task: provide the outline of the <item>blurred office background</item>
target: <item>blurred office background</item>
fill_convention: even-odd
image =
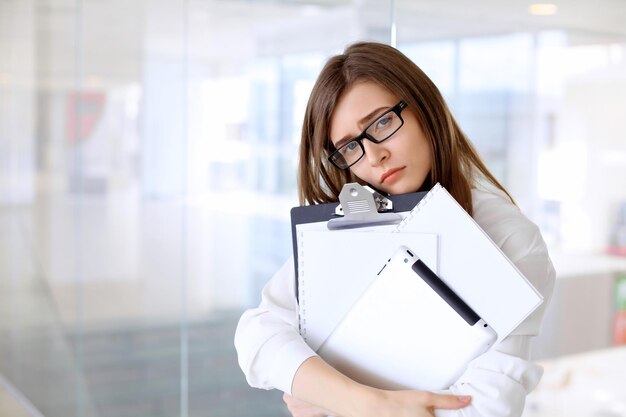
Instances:
[[[615,0],[570,0],[537,7],[529,1],[383,0],[0,0],[0,415],[60,417],[287,416],[278,393],[249,389],[237,365],[232,339],[240,312],[258,303],[261,287],[291,254],[289,209],[296,204],[296,167],[301,121],[310,89],[326,58],[362,38],[395,44],[431,76],[494,173],[506,185],[528,216],[539,224],[549,244],[559,276],[544,335],[536,341],[534,356],[546,364],[546,382],[529,402],[528,415],[626,415],[626,394],[606,385],[625,356],[618,346],[626,337],[626,101],[626,2]]]

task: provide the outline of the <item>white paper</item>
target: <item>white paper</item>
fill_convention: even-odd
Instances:
[[[316,229],[315,224],[298,226],[298,244],[299,254],[298,277],[299,305],[301,333],[307,343],[313,350],[317,350],[344,317],[375,278],[380,270],[399,246],[405,245],[410,248],[436,273],[438,269],[437,242],[437,235],[417,233],[390,233],[395,227],[381,226],[363,229],[339,230],[333,231]]]

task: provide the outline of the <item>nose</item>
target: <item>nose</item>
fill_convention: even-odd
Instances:
[[[364,140],[363,144],[365,151],[365,158],[367,159],[371,166],[378,166],[384,161],[389,158],[390,154],[384,143],[377,144],[368,140]]]

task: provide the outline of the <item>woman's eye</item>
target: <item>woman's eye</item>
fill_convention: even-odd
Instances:
[[[376,127],[377,129],[381,129],[386,127],[391,123],[393,116],[391,115],[386,115],[383,117],[377,122]]]
[[[358,145],[356,141],[354,141],[349,143],[344,147],[344,151],[347,153],[350,153],[355,151],[358,147]]]

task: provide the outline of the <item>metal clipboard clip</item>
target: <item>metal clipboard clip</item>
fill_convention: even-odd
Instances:
[[[330,219],[327,224],[329,230],[345,229],[366,226],[394,224],[400,223],[402,217],[398,214],[391,211],[393,208],[393,202],[367,186],[363,186],[357,183],[347,183],[343,187],[339,197],[340,203],[335,210],[335,215],[340,216]]]

